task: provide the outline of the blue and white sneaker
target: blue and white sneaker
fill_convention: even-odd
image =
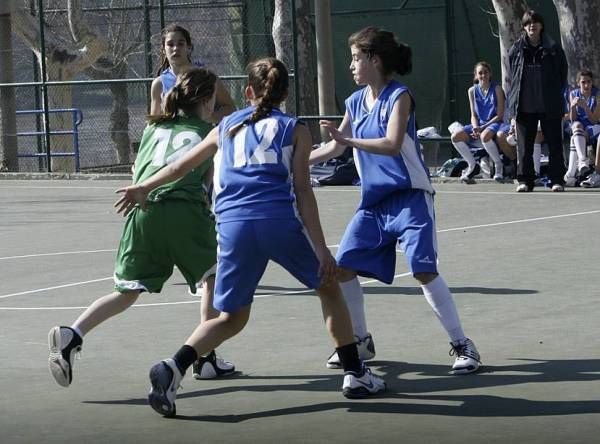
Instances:
[[[158,413],[167,417],[172,417],[176,415],[176,409],[175,402],[178,388],[183,377],[173,359],[169,358],[162,361],[154,365],[150,370],[149,376],[151,383],[151,389],[148,396],[148,400],[152,408]]]
[[[73,363],[77,354],[81,352],[82,344],[82,339],[74,330],[69,327],[61,326],[55,326],[50,330],[48,335],[49,355],[49,359],[48,364],[50,373],[60,386],[67,387],[71,384],[72,380]]]
[[[475,345],[471,339],[466,338],[465,340],[457,343],[450,342],[451,348],[449,355],[452,356],[456,356],[455,361],[452,367],[451,373],[455,375],[472,373],[477,371],[481,364],[481,359]]]
[[[372,374],[371,370],[363,363],[362,374],[357,374],[356,372],[348,371],[344,373],[344,379],[342,389],[343,394],[346,398],[353,399],[360,399],[375,395],[386,390],[386,382],[381,378]]]
[[[203,356],[193,363],[193,377],[198,380],[213,379],[230,375],[235,372],[235,368],[234,364],[218,356],[213,349],[207,356]]]
[[[374,343],[372,336],[369,332],[364,338],[360,338],[355,336],[357,345],[359,358],[363,361],[367,361],[373,359],[376,355]],[[330,369],[341,369],[342,365],[338,355],[337,351],[334,351],[329,357],[326,363],[326,367]]]

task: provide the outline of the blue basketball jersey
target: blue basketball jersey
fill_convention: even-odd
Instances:
[[[291,173],[293,150],[293,133],[298,120],[274,108],[270,116],[256,122],[241,126],[233,138],[228,135],[230,129],[249,118],[257,108],[251,106],[235,112],[223,119],[219,125],[219,147],[214,158],[215,171],[214,175],[215,211],[219,222],[272,218],[297,218]]]
[[[430,193],[434,193],[429,176],[429,171],[423,161],[416,132],[415,105],[412,95],[406,86],[392,79],[382,92],[369,111],[365,104],[367,88],[356,91],[345,102],[347,112],[351,122],[352,134],[354,138],[380,138],[385,136],[389,119],[394,105],[402,93],[410,94],[412,107],[410,114],[406,133],[399,154],[394,156],[375,154],[359,149],[354,148],[354,157],[361,182],[361,201],[358,208],[366,208],[376,204],[397,191],[411,189],[422,189]]]
[[[497,105],[496,84],[491,81],[487,94],[484,94],[479,83],[474,86],[474,101],[475,111],[479,120],[479,125],[483,125],[497,115]]]
[[[161,99],[163,99],[174,86],[177,80],[177,77],[172,70],[171,67],[164,69],[159,76],[161,80],[162,86]],[[202,62],[198,61],[193,64],[196,67],[203,67],[204,65]]]
[[[589,120],[586,113],[584,109],[578,106],[576,108],[577,118],[576,120],[582,123],[586,127],[594,125],[594,123]],[[596,97],[598,94],[598,89],[593,85],[590,97],[585,100],[588,106],[593,112],[597,105]],[[585,98],[580,89],[576,89],[571,92],[572,97]]]

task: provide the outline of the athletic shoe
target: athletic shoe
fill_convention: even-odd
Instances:
[[[516,192],[520,193],[527,192],[532,192],[533,190],[533,186],[530,186],[524,183],[519,183],[516,189]]]
[[[570,187],[575,187],[577,183],[577,181],[576,177],[572,176],[564,175],[565,186]]]
[[[376,353],[373,339],[371,334],[369,333],[365,337],[361,339],[355,336],[357,343],[358,353],[359,357],[362,361],[366,361],[370,360],[374,358]],[[326,367],[330,369],[338,369],[342,368],[342,365],[338,355],[337,351],[334,351],[327,360]]]
[[[450,343],[451,347],[449,354],[451,356],[456,356],[455,361],[452,367],[451,373],[456,375],[461,374],[465,374],[474,372],[478,370],[481,363],[480,356],[472,340],[467,338],[465,341],[456,344],[452,342]]]
[[[230,375],[235,372],[235,366],[231,363],[217,356],[214,350],[206,356],[200,357],[197,361],[193,363],[193,377],[198,380],[212,379],[224,376]]]
[[[50,331],[48,335],[49,353],[49,360],[48,364],[50,372],[58,384],[64,387],[68,387],[72,381],[72,375],[73,363],[76,355],[81,352],[82,346],[82,338],[74,330],[69,327],[61,326],[55,326]]]
[[[481,170],[480,166],[477,162],[473,168],[473,169],[468,168],[463,171],[463,173],[460,178],[460,181],[469,184],[471,184],[475,183],[474,178],[475,176],[479,174]]]
[[[600,187],[600,174],[594,170],[587,179],[583,181],[580,185],[585,188],[596,188]]]
[[[173,359],[169,358],[162,361],[154,365],[150,370],[149,374],[151,385],[151,389],[148,396],[148,400],[151,407],[158,413],[167,417],[172,417],[176,415],[176,407],[175,402],[178,388],[183,377]]]
[[[502,183],[504,182],[504,179],[503,175],[499,174],[495,174],[493,177],[493,180],[497,182]]]
[[[577,176],[580,178],[584,178],[588,176],[592,170],[590,166],[585,164],[579,168],[578,171]]]
[[[386,387],[385,381],[381,378],[372,374],[371,370],[364,363],[361,374],[351,371],[344,372],[344,377],[342,389],[343,394],[346,398],[353,399],[358,399],[368,397],[376,394],[385,391]]]
[[[551,189],[552,192],[564,192],[564,186],[560,184],[554,184]]]

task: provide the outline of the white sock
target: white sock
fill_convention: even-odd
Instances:
[[[71,329],[75,331],[82,339],[84,336],[81,331],[78,327],[73,327],[72,325]]]
[[[471,170],[476,166],[476,161],[468,145],[464,142],[452,142],[453,145],[464,160],[467,162],[469,170]]]
[[[538,174],[539,176],[541,169],[541,143],[534,143],[533,150],[533,156],[534,170],[537,176]]]
[[[447,285],[439,274],[435,279],[426,285],[421,286],[426,299],[432,308],[437,317],[446,331],[450,339],[454,343],[464,341],[466,337],[463,331],[460,321],[452,295]]]
[[[489,141],[485,142],[481,141],[486,151],[494,163],[495,167],[495,175],[503,175],[503,166],[501,157],[497,145],[494,141],[490,139]]]
[[[367,331],[364,304],[364,297],[363,292],[357,277],[345,282],[340,282],[340,286],[350,315],[353,328],[353,333],[361,339],[367,336]]]
[[[577,175],[578,165],[578,157],[577,152],[575,147],[572,143],[570,147],[568,168],[565,176],[574,177]]]
[[[587,147],[585,135],[577,134],[572,137],[578,157],[578,166],[580,167],[585,165],[586,167],[589,163],[589,160],[587,156]]]

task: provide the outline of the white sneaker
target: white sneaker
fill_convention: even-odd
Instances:
[[[570,187],[575,187],[576,185],[576,177],[572,176],[564,175],[565,186]]]
[[[591,173],[591,174],[587,179],[583,181],[580,185],[585,188],[596,188],[600,187],[600,174],[595,171]]]
[[[200,357],[193,365],[193,377],[198,380],[212,379],[233,374],[235,371],[235,367],[232,363],[227,361],[216,355],[214,350],[206,356]]]
[[[369,332],[365,337],[361,339],[356,336],[359,359],[363,361],[367,361],[373,359],[376,355],[374,343],[372,336]],[[336,350],[334,351],[327,360],[326,367],[330,369],[338,369],[342,368],[342,365]]]
[[[173,359],[169,358],[162,361],[154,365],[151,369],[149,375],[151,383],[151,389],[148,396],[148,400],[152,408],[158,413],[167,417],[171,417],[176,415],[176,409],[175,402],[178,388],[183,377]]]
[[[456,356],[455,361],[452,367],[451,373],[456,375],[461,374],[473,373],[479,369],[481,363],[480,356],[472,340],[467,338],[465,341],[456,344],[451,342],[451,349],[449,353],[450,356]]]
[[[64,387],[68,387],[72,381],[72,375],[73,365],[76,355],[81,352],[82,344],[82,339],[71,327],[55,326],[50,331],[48,335],[49,353],[49,359],[48,363],[50,373],[54,378],[58,384]]]
[[[353,399],[358,399],[372,396],[378,393],[385,391],[386,387],[385,381],[381,378],[372,374],[371,370],[363,362],[363,367],[362,374],[358,374],[354,372],[350,371],[345,372],[342,389],[343,394],[346,398]]]

